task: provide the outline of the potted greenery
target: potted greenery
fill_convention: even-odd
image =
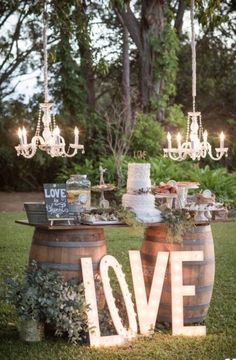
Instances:
[[[44,323],[48,323],[52,325],[56,335],[60,336],[66,334],[69,340],[73,343],[83,340],[86,335],[88,329],[86,312],[87,308],[84,297],[83,285],[72,282],[65,282],[61,275],[55,271],[51,271],[47,268],[39,265],[33,260],[25,272],[23,279],[8,279],[6,282],[6,291],[5,298],[7,302],[14,305],[19,319],[18,324],[18,328],[21,339],[28,342],[39,341],[43,338]]]
[[[15,307],[18,318],[18,329],[20,337],[23,341],[30,342],[34,342],[39,341],[43,338],[44,328],[42,318],[40,310],[39,295],[39,291],[38,286],[34,281],[33,277],[27,271],[22,279],[20,279],[18,277],[11,279],[6,279],[6,291],[5,298],[8,303],[14,305]]]

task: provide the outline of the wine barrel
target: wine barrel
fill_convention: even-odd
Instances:
[[[78,229],[48,229],[40,227],[36,227],[34,233],[29,257],[29,261],[36,260],[39,264],[43,265],[52,270],[58,271],[67,280],[74,278],[80,281],[82,280],[82,273],[80,261],[81,257],[91,257],[95,274],[98,273],[100,260],[106,253],[106,246],[103,227],[93,227],[85,226]]]
[[[144,240],[141,249],[141,255],[145,280],[147,296],[149,296],[154,268],[156,261],[156,257],[159,251],[197,251],[202,250],[204,254],[204,261],[183,262],[183,285],[195,285],[195,296],[184,296],[183,300],[184,306],[184,324],[201,323],[205,318],[209,308],[212,295],[214,281],[215,267],[214,246],[211,229],[210,225],[197,225],[190,230],[184,233],[182,243],[171,243],[167,241],[167,226],[164,224],[159,224],[155,226],[146,227]],[[166,272],[157,320],[157,322],[164,322],[171,323],[171,276],[170,261],[169,259]]]

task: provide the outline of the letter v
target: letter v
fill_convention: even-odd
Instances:
[[[147,335],[153,332],[155,325],[158,312],[161,295],[169,256],[169,252],[158,252],[153,276],[149,298],[147,301],[147,296],[146,292],[143,272],[141,258],[139,251],[129,251],[129,256],[131,268],[134,291],[138,317],[140,330],[140,334]]]

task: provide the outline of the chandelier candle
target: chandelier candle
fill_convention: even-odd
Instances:
[[[224,135],[223,130],[220,135],[220,148],[223,149],[224,149]]]
[[[57,125],[53,131],[53,133],[54,141],[56,145],[60,145],[60,130],[58,126]]]
[[[178,133],[176,137],[178,149],[180,150],[181,148],[181,140],[182,138],[180,133]]]
[[[18,135],[21,147],[23,144],[23,139],[22,130],[20,127],[18,130]]]
[[[78,145],[79,143],[79,130],[76,126],[74,130],[75,140],[74,141],[75,145]]]
[[[171,149],[172,148],[171,137],[172,139],[170,132],[167,133],[168,148],[169,149]]]

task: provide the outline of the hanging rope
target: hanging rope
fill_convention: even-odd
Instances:
[[[46,0],[44,2],[43,22],[43,42],[44,60],[44,99],[45,103],[48,103],[48,62],[47,43],[47,22],[48,18],[47,9],[47,4]]]
[[[192,37],[191,41],[192,53],[192,89],[193,107],[193,112],[195,112],[195,107],[196,89],[196,48],[195,39],[194,20],[194,0],[191,0],[191,10],[190,14],[191,18],[191,33]]]

